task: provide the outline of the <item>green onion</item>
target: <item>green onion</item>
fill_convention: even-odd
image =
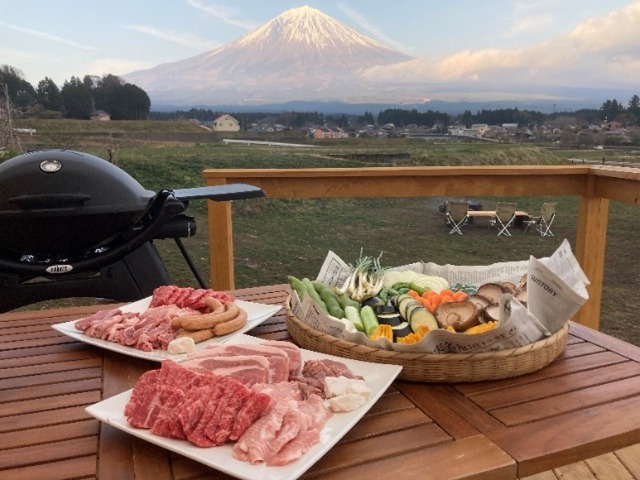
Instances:
[[[360,302],[368,298],[375,296],[383,288],[383,280],[384,270],[381,265],[380,259],[382,256],[382,251],[378,257],[363,256],[363,250],[361,249],[360,256],[353,267],[351,273],[340,290],[354,300]]]

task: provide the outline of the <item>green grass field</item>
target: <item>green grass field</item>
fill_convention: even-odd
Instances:
[[[287,275],[315,277],[328,251],[332,250],[348,262],[354,262],[362,248],[369,256],[381,253],[384,265],[393,266],[419,261],[461,264],[482,264],[547,256],[566,238],[575,246],[577,198],[512,197],[522,211],[538,212],[543,201],[558,201],[558,214],[552,229],[556,236],[543,238],[533,232],[524,234],[522,229],[514,229],[512,237],[496,237],[497,232],[480,219],[465,229],[465,236],[449,235],[438,206],[445,198],[430,197],[422,199],[346,199],[290,200],[261,199],[233,202],[236,286],[240,288],[272,283],[285,283]],[[222,135],[206,131],[191,122],[106,122],[26,121],[15,122],[21,127],[38,129],[36,136],[20,138],[26,148],[71,148],[108,158],[107,149],[111,148],[119,165],[150,190],[203,186],[202,170],[206,168],[290,168],[431,165],[479,165],[561,164],[570,158],[598,159],[604,156],[610,161],[639,161],[639,154],[632,149],[604,150],[558,150],[535,145],[483,144],[464,142],[429,142],[417,139],[354,139],[309,142],[302,134],[287,132],[262,139],[273,141],[314,143],[316,149],[221,144]],[[634,233],[639,214],[637,207],[612,203],[610,211],[601,330],[640,345],[640,325],[635,321],[640,301],[633,295],[640,276],[636,267],[637,237]],[[184,242],[203,276],[208,279],[209,269],[206,201],[192,201],[187,213],[197,217],[198,234]],[[198,286],[171,239],[155,242],[175,283],[186,286]],[[506,198],[475,198],[488,209]]]

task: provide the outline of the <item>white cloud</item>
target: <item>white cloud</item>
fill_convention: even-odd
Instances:
[[[637,82],[640,58],[640,0],[636,0],[628,6],[602,17],[589,19],[568,32],[543,43],[519,49],[502,49],[498,48],[464,51],[434,61],[423,58],[387,67],[376,67],[366,72],[367,77],[412,82],[482,82],[488,85],[494,84],[519,83],[526,85],[547,84],[578,86],[604,85],[607,81],[623,84],[632,85]]]
[[[591,51],[604,51],[625,48],[632,48],[639,52],[639,41],[640,37],[638,25],[640,25],[640,0],[637,0],[626,8],[613,12],[603,17],[593,18],[576,27],[568,35],[569,39],[583,49]]]
[[[33,60],[39,58],[39,56],[29,52],[17,49],[0,47],[0,57],[3,58],[3,63],[11,63],[12,61]]]
[[[70,39],[65,38],[45,32],[0,21],[0,26],[6,27],[19,32],[46,40],[86,50],[97,50],[97,48],[82,44]]]
[[[140,70],[145,70],[153,67],[155,65],[148,62],[125,60],[127,59],[109,58],[102,58],[94,61],[87,65],[84,71],[89,72],[88,75],[95,75],[101,77],[104,75],[111,74],[118,76]]]
[[[242,29],[249,31],[258,27],[259,25],[254,22],[249,20],[240,19],[234,18],[243,13],[239,10],[234,8],[216,4],[206,4],[200,0],[186,0],[187,3],[193,7],[217,18],[228,24],[239,27]]]
[[[123,28],[141,33],[191,48],[199,50],[209,50],[217,47],[221,44],[197,37],[187,33],[160,30],[152,26],[144,25],[124,25]]]

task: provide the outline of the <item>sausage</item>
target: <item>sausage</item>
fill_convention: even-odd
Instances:
[[[188,330],[200,330],[213,328],[217,325],[235,318],[238,315],[239,309],[236,304],[232,302],[225,303],[225,310],[220,313],[212,313],[192,316],[182,317],[181,328]]]
[[[177,316],[179,317],[173,317],[171,320],[171,327],[177,329],[182,328],[182,318],[184,318],[185,317],[181,317]]]
[[[223,303],[219,300],[213,297],[205,297],[204,302],[207,307],[209,311],[208,313],[220,313],[224,311],[225,309],[225,304]]]
[[[205,315],[224,313],[226,305],[219,300],[212,297],[205,297],[204,302],[208,311]],[[185,328],[183,324],[184,319],[189,318],[201,318],[201,315],[192,315],[190,316],[178,316],[171,319],[171,326],[176,329]],[[199,330],[196,328],[189,328],[192,330]],[[202,320],[206,321],[207,317]],[[204,328],[211,328],[209,327],[201,327]]]
[[[219,336],[228,334],[238,330],[247,324],[248,319],[246,311],[238,308],[238,315],[232,319],[222,323],[217,324],[213,327],[213,331],[217,337]]]
[[[213,330],[209,328],[210,329],[194,330],[182,330],[177,336],[177,338],[189,337],[189,338],[193,339],[194,343],[199,343],[214,337],[215,335]]]

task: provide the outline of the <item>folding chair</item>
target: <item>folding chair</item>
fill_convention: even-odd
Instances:
[[[516,217],[516,203],[508,203],[502,202],[497,204],[495,216],[491,223],[499,229],[498,236],[503,235],[512,236],[510,231],[508,229],[513,223]]]
[[[537,229],[541,236],[554,236],[554,235],[550,228],[555,218],[557,203],[543,203],[541,210],[541,216],[533,217],[526,221],[525,233],[531,226]]]
[[[469,218],[468,213],[468,203],[465,201],[448,201],[446,209],[446,220],[448,225],[452,228],[449,234],[457,233],[462,235],[461,227],[466,224]]]

